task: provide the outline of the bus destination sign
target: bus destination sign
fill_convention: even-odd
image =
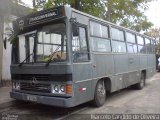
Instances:
[[[53,11],[48,11],[42,14],[32,17],[30,17],[28,23],[29,25],[36,24],[40,22],[44,22],[46,20],[52,19],[54,17],[58,15],[58,10],[51,10]]]
[[[62,7],[59,7],[55,8],[53,10],[53,8],[42,11],[37,12],[32,14],[30,14],[26,16],[19,18],[14,22],[13,21],[14,26],[13,24],[15,34],[20,34],[25,32],[30,31],[33,29],[37,29],[39,26],[40,25],[44,25],[46,23],[52,22],[52,20],[59,19],[60,19],[60,18],[65,16],[66,15],[62,13],[64,13],[64,8]]]

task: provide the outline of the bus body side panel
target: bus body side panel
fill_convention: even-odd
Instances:
[[[128,77],[128,73],[127,75],[128,69],[128,55],[126,54],[114,54],[114,67],[115,65],[114,70],[114,76],[112,77],[112,81],[114,81],[112,85],[111,89],[112,93],[114,91],[116,91],[123,88],[127,85],[129,84]]]
[[[138,71],[139,65],[139,60],[140,58],[138,54],[128,54],[128,74],[129,78],[128,79],[129,83],[128,86],[125,87],[127,87],[134,84],[138,83],[140,79],[140,71]]]
[[[149,54],[148,57],[148,63],[147,76],[146,75],[147,78],[151,77],[155,74],[156,68],[155,63],[156,59],[155,61],[155,55],[151,54]]]
[[[73,76],[74,90],[74,94],[73,99],[75,100],[73,100],[75,105],[76,105],[89,101],[93,99],[92,97],[93,95],[91,93],[92,74],[92,68],[90,60],[89,62],[81,62],[73,63]],[[77,22],[87,26],[88,27],[89,27],[88,24],[89,18],[83,15],[77,13],[73,11],[72,12],[72,16],[70,17],[75,18],[76,18]],[[89,37],[89,34],[87,30],[88,35]]]
[[[139,67],[140,65],[139,70],[146,70],[147,68],[147,60],[148,62],[147,58],[148,59],[147,55],[138,55],[140,56],[140,60]]]
[[[92,71],[91,64],[89,63],[84,64],[80,64],[76,63],[78,64],[73,64],[73,72],[74,88],[74,100],[75,104],[80,104],[91,100],[92,98],[91,89],[92,75]]]
[[[115,83],[115,79],[111,79],[112,78],[111,77],[114,73],[114,55],[112,54],[107,54],[93,53],[92,56],[93,66],[96,66],[94,67],[93,68],[93,74],[92,89],[92,94],[94,95],[95,88],[98,80],[102,79],[103,78],[107,78],[105,77],[109,78],[113,81],[111,81],[111,85],[113,85],[112,89],[113,88],[116,82]],[[120,86],[123,84],[119,84]]]
[[[111,81],[111,92],[118,91],[116,90],[122,89],[139,82],[141,77],[141,72],[142,70],[146,70],[147,77],[154,73],[153,72],[153,64],[148,62],[150,59],[154,59],[152,55],[151,54],[149,58],[148,55],[134,54],[121,53],[119,54],[113,53],[93,52],[92,56],[91,54],[91,59],[92,63],[88,64],[81,63],[81,65],[79,64],[74,64],[73,67],[73,80],[75,83],[74,92],[75,90],[74,97],[75,104],[80,104],[87,101],[91,100],[94,98],[94,94],[97,82],[99,80],[103,78],[109,78]],[[72,18],[77,18],[77,22],[87,25],[89,29],[89,17],[80,14],[75,12],[72,12]],[[90,37],[90,31],[88,28],[89,42],[90,50],[92,47],[92,37]],[[152,69],[148,69],[147,65],[149,64],[151,68]]]
[[[114,74],[114,56],[111,54],[93,54],[92,58],[93,64],[95,67],[93,69],[93,78],[99,78],[99,79],[104,77],[111,76]]]

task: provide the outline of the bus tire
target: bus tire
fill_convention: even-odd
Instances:
[[[142,71],[141,76],[140,82],[135,85],[136,89],[140,90],[143,89],[144,85],[145,87],[145,75]]]
[[[105,84],[103,80],[99,80],[101,81],[98,81],[96,87],[94,95],[94,100],[92,102],[93,105],[97,107],[99,107],[103,105],[105,103],[106,99],[106,89]]]

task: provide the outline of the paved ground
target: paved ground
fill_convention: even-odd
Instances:
[[[11,89],[9,88],[0,88],[0,119],[5,119],[6,117],[23,119],[24,120],[29,120],[31,119],[36,120],[44,120],[42,119],[48,120],[59,119],[57,120],[64,119],[69,119],[67,120],[73,119],[73,120],[77,119],[81,120],[82,119],[90,119],[91,117],[90,113],[91,114],[93,115],[98,114],[160,114],[160,73],[157,73],[156,75],[147,82],[146,87],[142,90],[136,90],[129,88],[122,90],[122,91],[111,94],[107,100],[104,106],[97,108],[91,107],[89,103],[84,104],[73,108],[68,109],[64,108],[60,108],[38,104],[25,102],[16,101],[8,97],[8,92],[7,94],[3,91],[8,91]],[[95,117],[92,116],[94,119]]]
[[[11,99],[9,95],[9,91],[11,91],[11,87],[3,87],[1,88],[0,89],[0,104],[6,103],[6,100],[8,102],[14,100],[12,99]]]

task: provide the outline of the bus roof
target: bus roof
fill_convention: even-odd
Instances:
[[[55,17],[60,17],[64,16],[64,13],[60,11],[62,10],[66,10],[74,12],[85,16],[90,18],[91,19],[95,19],[93,20],[97,21],[113,26],[118,28],[123,29],[126,31],[133,32],[131,33],[136,33],[138,35],[146,37],[150,39],[154,39],[153,38],[143,34],[141,34],[128,28],[123,27],[110,22],[97,17],[91,15],[86,13],[82,12],[70,7],[71,6],[59,6],[57,7],[52,8],[45,10],[43,10],[38,12],[32,13],[26,16],[19,18],[15,21],[14,20],[13,27],[16,32],[24,31],[23,30],[23,29],[28,27],[29,26],[34,26],[40,24],[40,23],[45,21],[45,23],[49,22],[49,20],[53,19]],[[16,29],[20,28],[19,29],[19,30]]]
[[[146,37],[150,39],[154,39],[154,38],[140,33],[135,31],[128,28],[126,28],[122,26],[117,25],[113,23],[102,19],[94,16],[80,11],[73,8],[71,8],[73,12],[74,11],[76,13],[83,15],[95,20],[96,21],[97,21],[108,24],[109,25],[122,29],[124,29],[126,31],[133,32],[131,33],[136,33],[138,35]]]

